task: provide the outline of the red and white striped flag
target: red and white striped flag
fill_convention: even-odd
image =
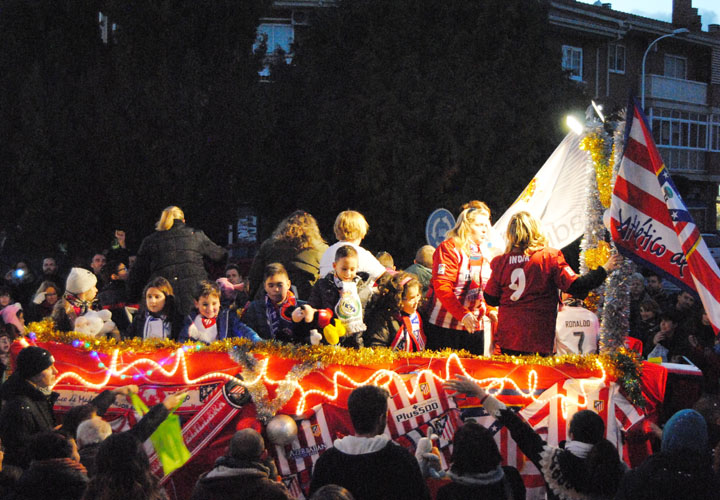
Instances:
[[[618,249],[622,254],[644,266],[661,273],[679,286],[698,294],[716,334],[720,331],[720,272],[688,210],[685,206],[655,145],[644,115],[635,99],[631,99],[627,113],[625,149],[615,184],[610,208],[612,237]]]

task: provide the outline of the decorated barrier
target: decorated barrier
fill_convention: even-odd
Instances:
[[[347,350],[328,346],[291,346],[272,343],[252,344],[243,339],[230,339],[207,346],[159,342],[87,340],[74,334],[51,332],[49,324],[34,324],[31,339],[54,353],[59,374],[55,390],[61,394],[55,409],[61,415],[71,407],[89,401],[100,390],[133,383],[140,387],[140,397],[149,405],[160,403],[166,394],[186,390],[189,395],[176,412],[181,417],[183,438],[192,456],[184,466],[165,477],[155,452],[150,448],[152,470],[160,476],[171,498],[187,499],[198,476],[211,468],[215,459],[226,451],[228,440],[237,429],[251,427],[263,432],[282,479],[298,498],[305,498],[313,463],[336,439],[353,432],[345,402],[351,390],[367,383],[386,387],[390,392],[387,434],[412,452],[419,439],[431,432],[438,434],[443,467],[448,467],[454,433],[464,418],[475,418],[494,432],[505,462],[520,469],[529,491],[542,494],[542,480],[532,464],[526,461],[504,428],[499,427],[473,398],[452,397],[442,389],[442,381],[460,374],[471,375],[532,424],[553,445],[565,438],[567,421],[579,409],[590,408],[602,416],[607,425],[607,437],[621,449],[620,433],[642,419],[642,412],[620,390],[620,382],[637,405],[646,400],[640,393],[639,365],[633,355],[623,350],[613,356],[512,357],[466,358],[452,352],[400,353],[384,349]],[[138,418],[129,404],[121,400],[105,414],[115,429],[124,429]]]

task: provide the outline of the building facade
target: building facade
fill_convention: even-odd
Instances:
[[[597,2],[592,5],[570,0],[549,0],[549,20],[552,30],[551,48],[562,54],[562,64],[570,78],[582,86],[586,94],[610,112],[625,108],[631,91],[641,100],[643,84],[643,59],[645,55],[644,106],[658,148],[698,226],[705,232],[715,232],[718,228],[718,189],[720,182],[720,26],[711,24],[707,33],[701,30],[701,20],[690,0],[673,0],[672,23],[655,20],[612,10],[611,4]],[[660,37],[673,34],[655,43],[648,51],[651,44]]]
[[[547,2],[551,36],[547,46],[562,56],[562,65],[571,80],[576,81],[588,97],[598,103],[609,113],[625,108],[631,91],[641,99],[643,82],[645,89],[645,111],[651,125],[656,143],[690,211],[703,232],[714,232],[719,228],[718,209],[720,178],[720,25],[710,25],[709,31],[703,32],[700,17],[692,6],[692,0],[673,0],[672,23],[665,22],[613,10],[610,3],[587,4],[572,0],[539,0]],[[313,13],[319,8],[333,6],[333,0],[275,0],[268,16],[262,20],[257,33],[266,40],[268,54],[278,53],[289,62],[292,57],[292,44],[297,33],[312,23]],[[648,47],[658,38],[683,28],[688,32],[667,37],[654,44],[645,57],[645,74],[643,79],[643,58]],[[266,67],[260,74],[262,79],[270,75]]]

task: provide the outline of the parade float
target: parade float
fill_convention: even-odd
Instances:
[[[528,498],[543,498],[543,479],[516,446],[507,431],[486,414],[477,400],[448,394],[441,384],[458,375],[469,375],[527,420],[553,446],[566,438],[569,419],[579,409],[592,409],[604,419],[607,436],[631,466],[637,465],[643,454],[633,456],[623,435],[648,417],[655,417],[664,399],[669,367],[640,361],[637,353],[625,347],[629,323],[628,277],[636,270],[633,259],[656,270],[677,271],[677,262],[687,263],[693,279],[705,279],[694,262],[708,252],[701,241],[677,240],[689,222],[670,222],[669,208],[657,209],[655,215],[664,225],[664,249],[683,247],[677,251],[645,255],[644,234],[622,227],[616,212],[618,198],[627,209],[643,210],[630,204],[652,196],[653,206],[680,200],[662,164],[637,106],[632,106],[630,140],[625,135],[625,122],[609,123],[591,118],[580,135],[567,137],[505,215],[524,209],[538,215],[556,236],[561,233],[569,240],[582,236],[580,266],[582,273],[601,265],[613,251],[621,250],[628,258],[584,303],[601,318],[599,354],[553,356],[501,356],[477,357],[461,351],[406,353],[380,348],[346,349],[334,346],[306,346],[228,339],[210,345],[156,341],[99,339],[55,331],[50,321],[31,324],[28,339],[14,343],[15,352],[27,341],[51,350],[60,373],[55,388],[61,395],[55,409],[61,415],[74,406],[88,402],[102,389],[131,384],[140,386],[140,397],[148,406],[160,402],[167,394],[185,390],[188,396],[175,413],[180,417],[182,439],[189,452],[189,460],[177,469],[163,465],[157,450],[149,447],[153,471],[157,473],[171,498],[187,499],[198,476],[209,470],[236,430],[251,427],[262,433],[282,481],[299,498],[305,498],[314,461],[337,439],[353,432],[346,404],[350,391],[368,383],[386,387],[390,393],[387,434],[412,452],[421,437],[436,433],[443,468],[448,468],[453,436],[463,419],[474,418],[494,432],[504,463],[519,468],[528,490]],[[625,140],[632,141],[634,153],[645,151],[630,167],[653,173],[639,198],[612,191],[618,177],[626,187],[628,173],[621,170]],[[120,401],[105,414],[117,430],[129,427],[139,416],[131,405]],[[665,273],[680,285],[693,285],[687,280]],[[707,306],[717,327],[720,312]],[[565,207],[572,192],[575,208]],[[683,213],[681,206],[672,206],[674,213]],[[683,258],[686,245],[693,247]]]
[[[444,468],[448,467],[453,434],[464,418],[473,418],[493,429],[505,462],[520,469],[529,490],[542,491],[542,478],[517,448],[505,429],[497,427],[475,399],[448,395],[441,382],[460,374],[471,376],[490,389],[534,426],[552,444],[565,439],[567,421],[578,409],[589,408],[601,414],[607,425],[607,437],[622,450],[622,432],[641,420],[644,410],[662,401],[663,377],[657,374],[652,381],[641,378],[641,364],[633,353],[622,348],[611,355],[569,355],[546,358],[499,356],[479,358],[460,351],[405,353],[382,348],[353,350],[329,346],[299,346],[270,342],[253,344],[244,339],[229,339],[211,344],[179,344],[172,341],[110,340],[54,331],[51,321],[31,324],[29,338],[12,346],[16,352],[27,341],[52,351],[59,373],[54,390],[61,393],[55,408],[60,417],[72,407],[89,401],[103,389],[132,384],[140,386],[139,397],[149,406],[161,402],[167,394],[184,391],[188,396],[175,413],[180,417],[182,437],[191,459],[177,470],[165,471],[156,451],[148,444],[152,467],[173,499],[187,499],[198,476],[211,468],[214,460],[225,452],[229,439],[236,430],[248,427],[261,431],[284,484],[299,498],[305,497],[314,461],[338,438],[353,432],[346,406],[347,396],[357,385],[372,384],[386,387],[391,394],[387,430],[394,440],[413,452],[418,439],[434,432]],[[129,403],[120,398],[105,416],[116,431],[128,428],[140,417]]]

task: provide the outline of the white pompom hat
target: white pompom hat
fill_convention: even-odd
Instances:
[[[91,271],[81,268],[75,267],[71,269],[66,281],[66,291],[75,295],[88,291],[97,284],[97,278]]]

